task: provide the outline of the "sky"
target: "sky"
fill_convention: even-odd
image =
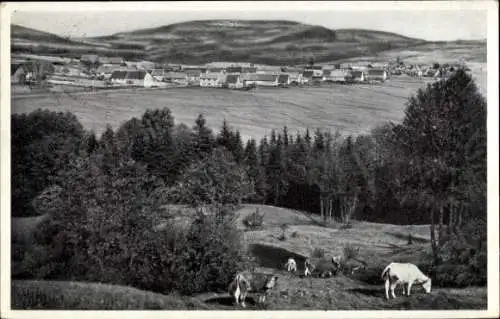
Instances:
[[[282,6],[285,2],[279,2],[274,7],[265,2],[256,2],[247,6],[219,6],[205,7],[195,2],[182,4],[185,6],[151,4],[135,7],[114,5],[100,8],[95,7],[83,7],[78,2],[78,9],[70,12],[68,7],[18,8],[12,13],[11,23],[61,35],[73,37],[110,35],[115,33],[155,27],[192,20],[219,19],[281,19],[323,26],[331,29],[354,28],[386,31],[431,41],[487,39],[487,12],[470,6],[465,10],[450,6],[440,6],[436,10],[421,4],[405,10],[398,7],[394,10],[386,5],[392,3],[388,1],[377,7],[377,11],[358,10],[362,7],[356,3],[357,7],[337,7],[326,1],[327,6],[321,5],[305,7],[297,7],[293,5]]]

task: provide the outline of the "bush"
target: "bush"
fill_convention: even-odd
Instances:
[[[11,118],[12,136],[11,140],[12,150],[12,216],[17,217],[38,215],[32,205],[32,200],[47,187],[54,183],[53,177],[61,170],[65,169],[70,159],[78,153],[78,147],[84,132],[82,126],[74,115],[70,113],[54,112],[43,110],[37,110],[28,114],[13,114]]]
[[[486,244],[479,248],[465,243],[457,239],[453,239],[441,248],[441,260],[439,264],[433,267],[429,267],[435,284],[440,287],[452,287],[483,286],[487,284],[487,257]]]
[[[248,228],[253,229],[261,227],[263,225],[264,217],[264,213],[260,214],[258,207],[254,212],[246,216],[243,220],[244,225]]]
[[[289,227],[289,225],[285,223],[283,224],[281,224],[280,227],[282,231],[281,235],[280,235],[279,239],[283,241],[287,239],[286,235],[286,231]]]
[[[359,247],[356,248],[354,245],[350,244],[345,244],[342,249],[343,255],[343,259],[346,260],[352,259],[356,259],[359,254]]]
[[[182,255],[182,262],[179,276],[183,284],[180,288],[181,293],[190,295],[196,293],[211,291],[226,291],[228,283],[230,282],[236,272],[247,268],[248,259],[245,256],[241,238],[241,234],[235,225],[234,216],[217,214],[215,215],[201,216],[194,221],[188,230],[186,246]]]

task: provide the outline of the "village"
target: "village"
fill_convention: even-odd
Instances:
[[[451,76],[458,67],[470,71],[463,63],[453,65],[434,63],[430,65],[406,64],[398,59],[384,63],[372,63],[364,61],[327,64],[316,64],[312,61],[308,64],[293,66],[279,66],[257,65],[248,63],[215,62],[202,65],[160,64],[149,61],[127,61],[120,57],[107,57],[90,54],[82,55],[79,59],[25,54],[19,54],[12,57],[11,66],[11,86],[35,88],[68,87],[88,89],[142,88],[197,87],[248,90],[259,87],[282,88],[293,86],[319,86],[326,83],[348,84],[381,83],[401,75],[439,80]]]

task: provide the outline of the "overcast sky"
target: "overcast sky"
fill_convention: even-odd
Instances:
[[[164,3],[160,6],[144,5],[133,10],[129,7],[123,7],[122,11],[117,11],[118,6],[103,8],[97,11],[95,7],[87,10],[81,6],[82,2],[78,2],[78,11],[70,12],[63,8],[58,8],[59,11],[47,11],[46,7],[42,12],[32,8],[18,8],[11,16],[12,23],[65,36],[75,37],[108,35],[119,32],[155,27],[185,21],[211,19],[282,19],[323,26],[331,29],[350,28],[360,28],[393,32],[403,35],[429,40],[486,39],[487,31],[487,16],[485,10],[452,10],[447,10],[442,6],[437,10],[431,10],[421,5],[412,10],[384,11],[356,11],[342,7],[341,11],[331,5],[324,7],[309,7],[305,10],[298,9],[292,5],[283,6],[284,2],[280,2],[280,8],[270,6],[266,7],[264,2],[255,2],[249,7],[236,7],[232,2],[232,7],[218,8],[214,7],[204,8],[199,6],[181,7],[170,7]],[[392,2],[386,2],[385,7]]]

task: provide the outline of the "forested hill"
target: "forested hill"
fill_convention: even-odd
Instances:
[[[131,58],[143,58],[160,62],[166,61],[195,64],[216,61],[236,61],[278,65],[287,64],[296,64],[306,62],[311,58],[319,62],[375,54],[384,50],[404,48],[426,43],[426,41],[386,32],[356,29],[345,29],[333,30],[323,27],[282,20],[204,20],[179,23],[153,28],[120,33],[108,36],[90,38],[66,39],[51,34],[13,25],[11,33],[12,49],[16,51],[29,51],[33,53],[77,55],[92,52],[108,55],[118,54]]]

